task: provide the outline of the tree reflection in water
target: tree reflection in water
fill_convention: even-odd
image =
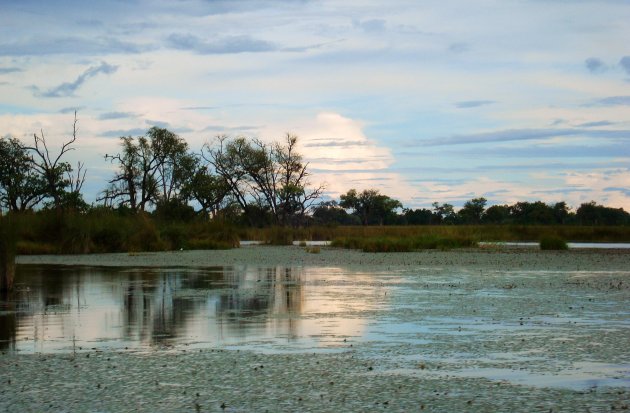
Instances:
[[[16,279],[17,291],[13,296],[0,298],[0,348],[33,351],[49,351],[66,350],[71,346],[99,347],[104,345],[123,346],[167,346],[183,342],[228,342],[252,335],[272,335],[292,338],[296,333],[295,317],[301,314],[304,299],[302,269],[285,267],[263,268],[243,266],[196,269],[121,269],[84,267],[37,266],[18,266]]]

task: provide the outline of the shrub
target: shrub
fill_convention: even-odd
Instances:
[[[545,236],[540,239],[540,250],[567,250],[568,246],[567,242],[563,239],[559,237],[555,236]]]

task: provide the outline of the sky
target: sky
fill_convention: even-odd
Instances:
[[[157,0],[80,0],[0,0],[0,136],[14,136],[32,144],[33,133],[44,133],[52,152],[70,137],[75,109],[79,123],[76,147],[66,160],[85,163],[88,172],[83,196],[92,203],[115,172],[103,155],[119,152],[119,136],[141,136],[153,125],[177,132],[196,152],[219,135],[256,137],[269,142],[282,140],[287,132],[299,136],[299,149],[310,166],[312,185],[326,184],[326,197],[336,198],[350,189],[376,189],[412,208],[429,207],[434,201],[458,206],[475,197],[485,197],[490,205],[541,200],[548,203],[565,201],[573,208],[590,201],[630,210],[630,4],[627,0],[392,0],[388,1],[316,0]]]

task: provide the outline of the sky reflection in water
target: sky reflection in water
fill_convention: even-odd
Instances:
[[[361,335],[364,321],[347,315],[369,309],[373,300],[362,300],[373,292],[362,283],[358,294],[346,281],[341,285],[334,280],[340,278],[338,269],[266,268],[243,267],[192,269],[116,269],[92,267],[18,266],[17,293],[0,311],[0,348],[28,352],[47,352],[70,351],[89,348],[144,348],[175,345],[208,346],[255,343],[267,343],[279,346],[286,344],[299,348],[334,346],[348,336]],[[349,278],[357,281],[366,276],[352,273]]]

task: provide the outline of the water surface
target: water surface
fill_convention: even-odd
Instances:
[[[351,352],[380,361],[381,367],[395,374],[472,377],[536,386],[584,389],[601,386],[630,387],[630,271],[490,271],[416,266],[384,268],[280,267],[235,266],[208,268],[124,268],[18,265],[17,291],[11,298],[0,302],[0,350],[12,353],[34,353],[75,352],[99,350],[158,351],[197,348],[240,348],[266,352]]]

